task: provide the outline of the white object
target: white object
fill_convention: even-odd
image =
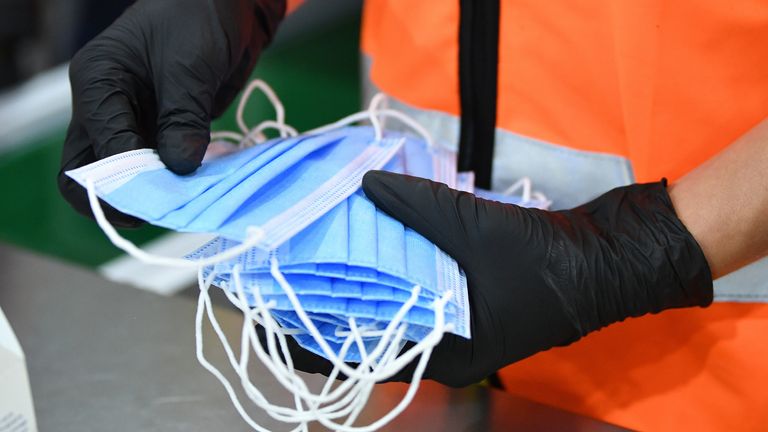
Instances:
[[[107,279],[165,296],[170,296],[194,284],[197,280],[197,273],[195,269],[160,266],[156,266],[144,263],[128,255],[123,255],[100,266],[98,271]],[[213,239],[214,235],[203,233],[181,233],[170,232],[144,245],[145,250],[153,254],[181,257],[191,250],[204,244]]]
[[[24,353],[1,308],[0,310],[0,432],[30,432],[37,431],[31,392],[29,384]]]

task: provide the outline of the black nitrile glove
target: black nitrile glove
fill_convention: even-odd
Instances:
[[[58,182],[63,196],[82,214],[91,215],[85,190],[63,172],[121,152],[143,148],[156,148],[162,161],[177,174],[191,173],[200,165],[210,138],[210,121],[224,111],[247,81],[261,51],[272,39],[285,12],[285,0],[139,0],[109,27],[77,53],[70,64],[70,77],[73,99],[73,113],[64,148]],[[136,226],[142,222],[102,203],[108,218],[118,226]]]
[[[676,214],[666,190],[666,182],[633,185],[617,188],[580,207],[563,211],[543,211],[488,201],[428,180],[378,171],[367,173],[363,181],[364,192],[379,208],[416,230],[457,260],[467,275],[471,316],[471,340],[447,333],[433,352],[424,376],[451,386],[462,386],[477,382],[504,366],[550,348],[573,343],[588,333],[624,319],[673,308],[710,305],[713,297],[712,277],[703,252]],[[300,370],[328,374],[331,368],[330,363],[291,344],[295,363]],[[392,378],[401,381],[409,380],[416,362]]]

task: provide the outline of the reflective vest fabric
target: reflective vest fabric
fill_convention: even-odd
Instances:
[[[718,152],[768,115],[768,1],[758,0],[726,2],[721,0],[565,1],[501,0],[499,63],[499,90],[497,126],[561,146],[620,155],[631,159],[637,181],[654,181],[666,175],[672,181]],[[371,78],[380,89],[414,106],[459,114],[458,57],[459,1],[366,0],[361,49],[373,59]]]
[[[631,165],[635,181],[655,181],[664,176],[674,180],[704,162],[768,115],[768,1],[676,0],[611,1],[597,0],[584,2],[501,0],[497,128],[566,150],[625,158]],[[706,309],[675,310],[618,323],[593,334],[568,347],[552,349],[503,369],[502,378],[510,391],[564,409],[639,430],[764,430],[768,428],[768,310],[767,304],[718,303]],[[459,1],[366,0],[361,47],[370,64],[370,80],[378,88],[413,108],[459,116],[458,43]]]

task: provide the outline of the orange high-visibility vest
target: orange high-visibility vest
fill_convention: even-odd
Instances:
[[[560,175],[574,167],[568,182],[559,181],[564,192],[575,194],[601,172],[600,161],[625,161],[628,172],[599,183],[592,196],[609,184],[654,181],[667,176],[672,182],[717,153],[768,115],[768,0],[733,1],[713,0],[576,1],[501,0],[499,42],[496,153],[536,159],[535,163]],[[625,321],[597,332],[568,347],[551,349],[503,369],[502,378],[510,391],[547,404],[640,430],[768,430],[768,306],[764,303],[717,303],[706,309],[677,310]],[[432,131],[451,142],[460,110],[459,81],[459,1],[366,0],[361,44],[371,85],[425,118],[436,118]],[[494,160],[494,187],[501,187],[506,170],[525,169]],[[564,163],[557,162],[558,154],[568,155]]]

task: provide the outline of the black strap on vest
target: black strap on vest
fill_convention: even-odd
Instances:
[[[460,0],[459,60],[459,74],[461,109],[461,122],[458,164],[458,171],[475,171],[475,186],[486,189],[491,189],[492,168],[495,139],[497,100],[498,54],[499,36],[499,21],[500,5],[499,0]],[[492,387],[503,389],[503,385],[497,373],[493,373],[485,381]]]
[[[461,122],[458,164],[458,171],[474,171],[476,186],[487,189],[491,188],[491,180],[496,120],[498,60],[499,22],[500,4],[499,0],[460,0],[459,60],[459,74],[461,109]]]

